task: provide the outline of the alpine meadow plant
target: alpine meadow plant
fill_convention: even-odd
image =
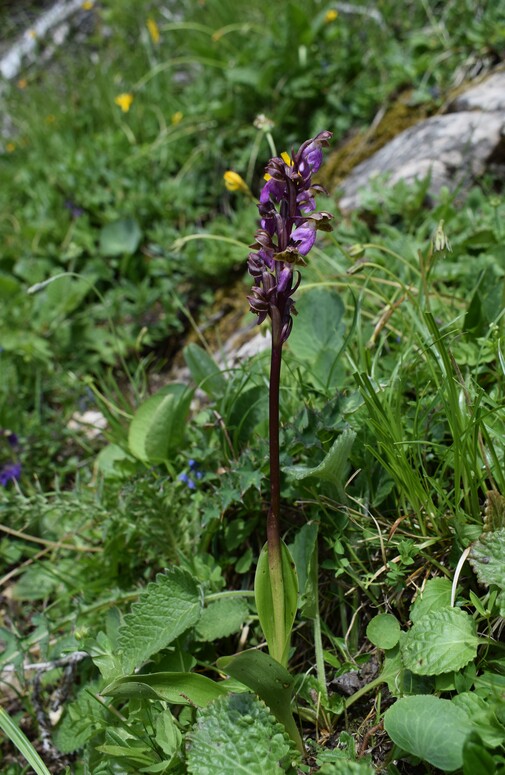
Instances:
[[[269,393],[270,505],[267,518],[267,541],[260,555],[255,578],[255,592],[259,618],[271,656],[286,668],[288,659],[291,632],[297,605],[298,585],[294,563],[286,546],[281,538],[280,522],[279,402],[282,349],[290,334],[296,312],[293,296],[300,284],[301,276],[297,267],[306,265],[305,258],[315,243],[317,230],[330,231],[332,215],[324,211],[317,212],[315,198],[317,193],[326,193],[322,186],[313,182],[312,177],[320,168],[323,157],[323,147],[328,146],[332,133],[324,131],[304,142],[292,157],[285,153],[270,160],[266,167],[265,184],[261,192],[258,207],[261,219],[248,261],[248,269],[255,281],[248,299],[252,312],[258,316],[258,324],[270,317],[272,336]]]

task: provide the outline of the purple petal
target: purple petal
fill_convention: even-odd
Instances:
[[[284,181],[279,181],[274,178],[270,178],[265,184],[260,194],[260,203],[265,203],[273,199],[276,202],[280,202],[285,193],[285,185]]]
[[[291,235],[291,241],[295,242],[298,252],[302,255],[307,255],[315,243],[316,237],[316,232],[314,225],[311,221],[304,222],[294,230]]]

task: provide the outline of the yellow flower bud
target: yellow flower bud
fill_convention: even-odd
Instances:
[[[225,186],[229,191],[241,191],[242,193],[249,194],[251,193],[249,188],[246,183],[240,175],[234,171],[228,170],[223,175]]]
[[[183,120],[184,114],[180,111],[176,111],[171,117],[171,121],[172,125],[176,126],[177,125]]]
[[[326,12],[324,19],[325,23],[331,23],[337,19],[338,15],[338,11],[334,9],[331,9]]]

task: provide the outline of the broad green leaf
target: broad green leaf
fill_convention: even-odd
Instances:
[[[197,386],[199,387],[212,398],[221,398],[226,388],[226,381],[218,366],[212,357],[201,347],[195,343],[191,343],[183,349],[183,355],[192,377]]]
[[[196,775],[279,775],[286,770],[285,764],[289,762],[294,753],[281,725],[275,721],[265,704],[250,694],[237,694],[223,698],[198,711],[195,727],[188,736],[187,771]]]
[[[197,636],[201,640],[210,642],[222,638],[227,637],[240,629],[249,613],[249,608],[245,600],[236,598],[228,599],[225,598],[211,603],[203,610],[196,629]]]
[[[393,648],[399,642],[401,631],[400,624],[396,618],[390,614],[379,614],[372,619],[367,626],[366,633],[367,637],[373,645],[385,650]]]
[[[505,617],[505,527],[500,529],[484,533],[472,546],[469,558],[470,563],[475,572],[480,583],[488,585],[496,585],[500,591],[497,600],[500,610],[500,615]]]
[[[201,707],[218,698],[229,693],[224,682],[216,682],[207,677],[197,673],[171,672],[159,672],[126,676],[115,681],[102,690],[102,695],[119,697],[123,699],[127,698],[161,700],[178,705],[193,705]]]
[[[47,326],[59,322],[68,316],[80,306],[97,279],[95,275],[85,275],[77,277],[64,275],[55,277],[50,279],[36,298],[34,304],[35,308],[34,313],[39,325]]]
[[[128,440],[130,451],[136,457],[146,463],[160,463],[169,460],[172,455],[180,449],[183,439],[187,421],[187,417],[193,392],[181,383],[174,383],[167,386],[145,401],[135,413],[130,426]]]
[[[342,320],[345,308],[340,295],[333,290],[323,287],[315,287],[301,293],[297,301],[297,309],[301,319],[303,319],[303,325],[294,326],[289,339],[289,349],[299,358],[310,363],[315,362],[320,354],[330,349],[337,353],[342,345]]]
[[[259,557],[255,577],[254,591],[259,620],[271,655],[282,664],[286,664],[288,655],[292,628],[296,613],[298,600],[298,582],[295,565],[287,546],[281,540],[282,586],[280,592],[283,601],[284,621],[278,626],[275,601],[272,589],[271,571],[269,566],[268,545],[264,545]]]
[[[200,590],[194,578],[186,571],[177,567],[172,567],[163,574],[158,574],[155,581],[149,584],[141,594],[138,602],[134,603],[130,613],[126,614],[124,621],[119,630],[119,644],[124,671],[128,673],[145,662],[154,654],[164,648],[190,627],[194,626],[200,618],[202,606]]]
[[[318,466],[311,468],[303,466],[295,466],[285,467],[283,470],[295,479],[300,480],[310,477],[318,478],[333,484],[343,493],[346,472],[348,467],[349,457],[356,435],[354,431],[346,429],[342,433],[335,441],[327,454],[323,460]]]
[[[418,594],[410,611],[410,617],[413,623],[418,621],[425,615],[430,612],[449,608],[451,599],[451,592],[452,586],[450,581],[445,578],[434,578],[427,581],[422,592]]]
[[[99,249],[101,254],[105,256],[116,256],[126,254],[133,254],[137,249],[142,238],[142,233],[138,222],[133,218],[124,218],[108,224],[103,227],[100,234]]]
[[[427,613],[413,625],[409,632],[405,634],[401,641],[401,649],[404,665],[414,673],[421,675],[436,675],[447,672],[459,670],[476,657],[478,641],[475,623],[471,616],[460,609],[450,608]]]
[[[409,754],[416,756],[445,772],[450,772],[461,768],[463,760],[463,747],[465,739],[470,732],[472,725],[465,712],[454,705],[451,701],[428,695],[422,695],[402,698],[386,711],[384,718],[384,727],[393,742]]]
[[[283,724],[291,738],[300,746],[300,737],[291,710],[291,700],[293,688],[293,678],[287,670],[278,662],[270,656],[258,650],[249,650],[233,656],[220,658],[217,662],[218,669],[222,670],[254,691],[268,706],[278,721]]]

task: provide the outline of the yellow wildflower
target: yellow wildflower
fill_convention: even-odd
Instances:
[[[22,78],[18,80],[17,85],[19,89],[24,89],[27,87],[28,83],[26,79],[24,78]]]
[[[239,174],[233,171],[229,170],[224,173],[223,177],[226,189],[233,192],[240,191],[243,193],[250,195],[251,193],[249,188],[247,184]]]
[[[171,121],[172,125],[176,126],[177,125],[183,120],[184,114],[180,111],[176,111],[171,117]]]
[[[156,22],[153,18],[149,17],[146,23],[151,39],[154,45],[158,44],[160,40],[160,35],[159,28]]]
[[[114,101],[116,105],[120,107],[123,112],[128,112],[132,104],[134,98],[132,93],[121,93],[115,97]]]
[[[5,146],[5,149],[7,153],[13,153],[15,150],[16,149],[16,145],[12,142],[8,142]]]
[[[331,23],[335,21],[337,19],[338,15],[338,11],[334,9],[331,9],[326,12],[324,19],[325,23]]]
[[[93,0],[84,0],[84,1],[81,6],[83,10],[88,11],[93,9],[94,4]]]
[[[56,121],[56,117],[52,114],[48,114],[45,118],[45,122],[48,124],[54,124]]]

